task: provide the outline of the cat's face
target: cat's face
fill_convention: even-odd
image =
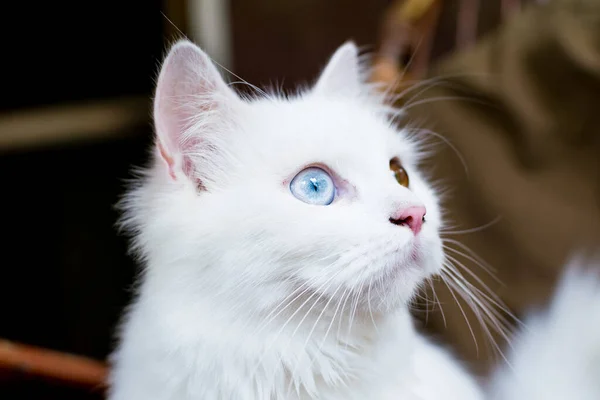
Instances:
[[[268,309],[296,295],[312,295],[337,302],[345,297],[357,302],[357,306],[383,311],[408,302],[422,279],[440,271],[443,255],[439,234],[440,214],[436,196],[416,169],[417,149],[387,121],[380,104],[367,95],[360,80],[356,48],[349,43],[337,51],[314,88],[295,98],[284,99],[273,96],[242,101],[226,86],[206,56],[195,46],[186,43],[175,46],[166,61],[159,79],[155,108],[157,135],[157,161],[150,181],[142,192],[142,241],[151,260],[150,268],[163,269],[158,273],[182,285],[182,290],[195,290],[228,301],[246,301]]]

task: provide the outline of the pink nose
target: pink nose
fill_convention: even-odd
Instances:
[[[416,236],[420,232],[422,225],[424,221],[424,217],[426,213],[426,208],[422,206],[413,206],[400,210],[396,213],[389,219],[392,224],[402,226],[408,226],[413,232]]]

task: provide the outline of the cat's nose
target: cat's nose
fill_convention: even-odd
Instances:
[[[404,226],[408,226],[413,232],[416,236],[420,231],[425,220],[424,219],[426,212],[426,208],[423,206],[412,206],[399,210],[391,216],[389,220],[393,225]]]

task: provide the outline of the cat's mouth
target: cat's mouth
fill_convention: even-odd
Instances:
[[[415,237],[401,249],[399,249],[382,270],[380,274],[388,280],[393,281],[400,280],[404,281],[418,279],[423,279],[431,273],[430,268],[430,262],[425,247],[419,237]]]
[[[373,279],[382,279],[386,281],[394,281],[398,279],[402,279],[407,273],[411,275],[417,273],[420,275],[425,271],[427,262],[423,247],[418,239],[414,239],[407,243],[406,245],[390,254],[388,260],[385,261],[379,271],[376,272],[377,277]]]
[[[395,257],[397,264],[396,268],[419,267],[424,264],[426,255],[424,251],[424,245],[419,235],[412,238],[400,248],[397,249]]]

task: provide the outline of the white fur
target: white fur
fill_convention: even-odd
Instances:
[[[461,399],[481,399],[480,387],[446,351],[415,333],[407,306],[419,285],[442,268],[443,254],[439,232],[442,223],[436,195],[417,170],[419,148],[389,122],[386,105],[362,83],[356,47],[348,42],[337,51],[313,88],[290,98],[272,95],[243,100],[227,87],[206,55],[191,43],[179,42],[167,56],[158,83],[154,113],[157,136],[153,162],[124,201],[124,226],[134,234],[134,246],[144,265],[138,294],[124,320],[118,348],[113,355],[110,400],[225,399],[247,400],[294,399]],[[329,206],[306,205],[290,194],[289,181],[310,164],[330,170],[336,182],[339,197]],[[390,216],[402,208],[420,205],[427,207],[426,223],[416,238],[408,228],[389,223]],[[410,177],[410,188],[399,186],[389,168],[389,159],[399,157]]]
[[[503,368],[498,372],[489,389],[491,400],[600,400],[600,262],[589,262],[582,258],[576,258],[568,264],[564,275],[559,283],[555,296],[548,310],[532,313],[525,328],[513,344],[509,357],[510,365]]]

